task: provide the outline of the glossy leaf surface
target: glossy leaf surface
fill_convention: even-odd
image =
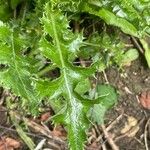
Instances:
[[[68,133],[69,144],[71,149],[76,150],[82,150],[84,146],[85,136],[85,130],[88,126],[88,122],[86,118],[86,114],[88,109],[96,103],[103,103],[104,97],[98,97],[97,99],[93,100],[83,97],[78,94],[84,93],[88,88],[86,90],[85,86],[81,86],[81,84],[88,85],[87,78],[91,76],[96,71],[97,61],[87,68],[83,67],[74,66],[71,58],[76,57],[77,51],[82,48],[83,42],[83,38],[81,34],[74,34],[69,28],[69,23],[66,18],[61,11],[55,10],[52,5],[48,3],[45,8],[45,13],[41,21],[42,21],[44,28],[44,34],[41,40],[41,51],[44,56],[49,59],[59,67],[61,75],[56,79],[52,81],[44,80],[39,82],[38,87],[41,91],[41,95],[49,96],[51,99],[62,96],[66,101],[66,107],[64,107],[62,113],[55,117],[55,121],[61,120],[67,125]],[[49,36],[51,40],[47,40],[45,34]],[[80,91],[77,91],[79,87]]]

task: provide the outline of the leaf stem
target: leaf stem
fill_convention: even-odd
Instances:
[[[83,42],[83,44],[91,46],[98,47],[100,48],[100,45],[91,43],[85,42]]]

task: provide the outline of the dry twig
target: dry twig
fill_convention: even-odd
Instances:
[[[119,147],[118,147],[110,136],[106,129],[104,125],[101,125],[101,127],[106,138],[109,144],[112,148],[112,150],[119,150]]]
[[[147,138],[148,134],[147,129],[148,131],[148,125],[150,125],[150,118],[149,118],[145,126],[144,135],[145,146],[146,150],[149,150]]]
[[[107,128],[106,126],[106,130],[107,132],[112,129],[115,124],[122,118],[123,114],[124,113],[121,114],[112,122],[111,123]],[[102,133],[97,139],[97,141],[101,141],[99,140],[102,139],[103,135]]]
[[[135,37],[131,36],[131,38],[136,48],[143,54],[144,54],[144,50],[143,49]]]

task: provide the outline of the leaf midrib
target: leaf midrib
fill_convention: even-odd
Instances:
[[[52,28],[54,33],[54,37],[56,41],[56,46],[59,53],[60,59],[62,66],[62,70],[65,82],[65,85],[67,89],[70,101],[70,102],[73,100],[71,100],[73,97],[71,93],[72,92],[69,87],[69,82],[67,76],[66,68],[67,68],[65,65],[63,57],[62,52],[60,45],[59,39],[58,36],[56,29],[55,21],[53,16],[51,13],[50,15],[52,22]]]
[[[76,98],[70,93],[72,93],[72,89],[71,91],[69,84],[70,85],[67,75],[67,70],[66,72],[67,67],[65,66],[65,62],[63,58],[62,51],[61,49],[59,40],[58,35],[56,29],[56,25],[55,20],[53,16],[53,14],[49,14],[52,22],[52,27],[54,35],[54,38],[56,42],[56,47],[58,51],[60,59],[62,66],[62,70],[64,78],[65,85],[67,90],[67,92],[69,96],[69,100],[71,107],[72,111],[70,115],[71,121],[75,121],[76,122],[71,122],[71,123],[73,126],[75,131],[77,130],[76,125],[77,121],[72,118],[77,117],[75,116],[76,114]],[[76,150],[80,149],[78,148],[78,144],[77,141],[73,144],[75,144]],[[77,135],[76,134],[73,130],[74,134],[73,136]],[[79,111],[78,113],[80,113]]]

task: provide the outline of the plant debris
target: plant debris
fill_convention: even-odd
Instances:
[[[146,90],[148,91],[144,91],[140,94],[139,99],[142,106],[147,109],[150,109],[150,90]]]
[[[8,137],[1,137],[0,142],[0,150],[15,150],[21,147],[21,143],[18,141],[12,138]]]

